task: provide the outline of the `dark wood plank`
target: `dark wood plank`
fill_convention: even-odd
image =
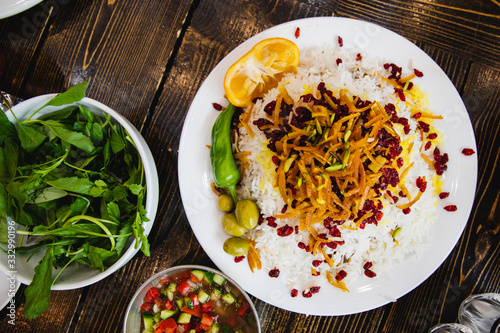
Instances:
[[[155,1],[128,2],[116,1],[98,2],[97,1],[74,1],[61,8],[41,50],[33,71],[29,77],[25,93],[27,97],[45,93],[62,91],[69,86],[85,80],[89,81],[88,96],[98,100],[123,114],[134,124],[140,128],[147,114],[169,58],[173,50],[178,33],[192,3],[190,0],[161,2]]]
[[[23,314],[24,304],[24,291],[27,286],[21,285],[16,295],[15,300],[16,307],[15,316],[15,326],[9,323],[12,318],[8,316],[7,309],[3,309],[0,313],[0,331],[5,333],[10,332],[61,332],[66,331],[70,324],[76,307],[78,303],[81,290],[61,291],[51,291],[50,310],[44,312],[35,320],[29,320],[25,318]]]
[[[338,8],[338,15],[366,20],[379,24],[413,40],[418,40],[458,54],[462,54],[473,60],[500,68],[500,60],[498,56],[500,52],[500,7],[496,1],[465,0],[455,1],[449,1],[445,0],[433,1],[422,0],[409,2],[400,0],[387,1],[383,0],[349,0],[340,2]]]
[[[48,28],[48,24],[50,17],[54,12],[54,8],[46,4],[41,4],[34,7],[29,10],[11,17],[0,20],[0,52],[0,90],[16,95],[20,95],[21,91],[26,75],[33,60],[37,49],[42,41],[42,37],[44,33]]]

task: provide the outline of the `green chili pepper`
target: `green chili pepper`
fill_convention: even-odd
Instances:
[[[216,186],[227,189],[229,190],[235,203],[238,201],[236,194],[235,187],[240,177],[240,172],[233,157],[230,132],[232,117],[236,109],[236,107],[230,103],[224,111],[219,115],[214,124],[212,129],[210,155],[213,175]]]

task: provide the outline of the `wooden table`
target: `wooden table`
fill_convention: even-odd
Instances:
[[[183,121],[192,100],[207,75],[226,54],[251,36],[275,25],[299,18],[319,16],[338,16],[370,21],[397,32],[419,46],[443,68],[464,100],[474,127],[478,148],[479,170],[475,203],[465,231],[449,257],[435,273],[417,288],[394,303],[360,314],[335,317],[306,316],[282,310],[254,298],[264,332],[424,332],[437,323],[456,322],[459,303],[470,294],[500,291],[500,219],[499,214],[500,152],[500,3],[495,0],[450,1],[314,0],[146,0],[136,1],[48,0],[20,14],[0,21],[0,89],[25,99],[42,94],[62,91],[84,80],[90,81],[88,95],[125,115],[141,132],[150,146],[157,164],[160,182],[160,202],[155,224],[149,238],[152,250],[149,258],[139,254],[113,275],[89,287],[76,290],[52,292],[51,308],[34,320],[27,320],[23,315],[25,285],[16,294],[16,326],[9,325],[6,309],[1,311],[0,332],[121,332],[125,309],[136,288],[152,274],[171,266],[191,263],[215,266],[200,246],[191,229],[182,206],[177,177],[178,147]]]

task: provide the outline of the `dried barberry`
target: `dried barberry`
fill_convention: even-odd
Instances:
[[[300,35],[300,27],[297,27],[295,31],[295,38],[298,38]]]
[[[285,225],[277,229],[277,234],[282,237],[288,236],[292,234],[294,230],[294,228],[288,225]]]
[[[457,206],[455,205],[447,205],[449,206],[445,206],[444,209],[447,211],[452,212],[457,210]]]
[[[440,199],[444,199],[448,197],[450,193],[448,192],[441,192],[439,195]]]
[[[341,270],[336,274],[335,278],[337,281],[341,281],[342,280],[347,276],[347,272],[343,270]]]
[[[466,156],[470,156],[474,154],[476,152],[473,149],[469,148],[465,148],[462,150],[462,154]]]
[[[278,278],[280,273],[280,270],[278,268],[274,268],[269,271],[269,276],[273,278]]]

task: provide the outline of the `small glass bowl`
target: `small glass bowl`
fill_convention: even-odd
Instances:
[[[252,301],[246,292],[233,280],[221,272],[210,267],[195,265],[185,265],[181,266],[175,266],[162,271],[154,275],[141,285],[133,296],[127,308],[124,320],[124,333],[136,333],[140,332],[141,322],[141,316],[140,307],[144,301],[145,296],[151,287],[157,287],[160,280],[174,276],[183,271],[200,270],[209,271],[220,275],[225,278],[228,282],[239,290],[249,304],[253,314],[257,328],[257,333],[261,333],[259,318],[256,310]]]

